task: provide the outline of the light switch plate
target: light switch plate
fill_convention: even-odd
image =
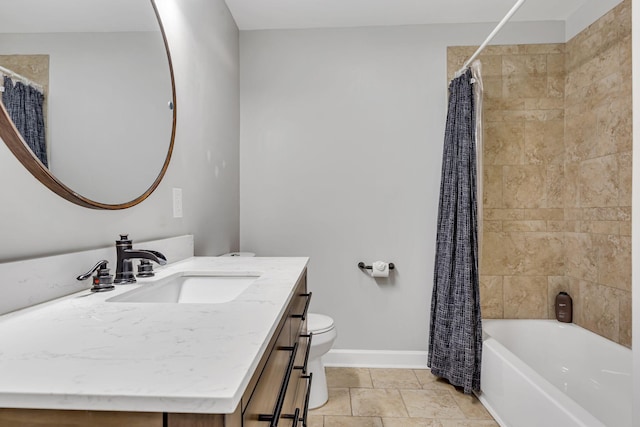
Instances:
[[[182,189],[180,188],[173,188],[173,217],[176,218],[182,218],[183,216],[183,206]]]

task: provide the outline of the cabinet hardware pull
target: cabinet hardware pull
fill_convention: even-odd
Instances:
[[[305,404],[303,414],[303,418],[301,419],[303,422],[302,426],[307,427],[307,422],[309,406],[309,400],[310,396],[312,379],[313,373],[309,373],[308,375],[305,375],[300,378],[307,379],[308,379],[307,392],[305,398]]]
[[[277,427],[284,403],[286,393],[293,369],[298,346],[298,342],[296,342],[293,347],[282,347],[281,350],[291,351],[290,359],[280,389],[273,414],[258,414],[258,421],[266,421],[270,422],[270,427]]]
[[[282,418],[289,419],[293,419],[293,423],[292,423],[291,427],[297,427],[298,423],[298,422],[300,419],[299,414],[300,416],[300,409],[298,408],[296,408],[295,412],[293,415],[287,414],[283,415]]]
[[[303,322],[306,318],[307,313],[312,295],[312,292],[301,294],[299,295],[301,296],[308,297],[302,314],[294,314],[293,313],[292,318],[299,318],[303,320]]]
[[[295,366],[294,369],[301,369],[304,375],[305,374],[307,373],[307,368],[311,345],[313,333],[311,332],[308,334],[301,334],[300,337],[304,338],[308,338],[307,347],[305,354],[304,362],[302,366]]]
[[[298,422],[300,418],[299,413],[300,415],[300,409],[298,408],[297,407],[294,416],[294,422],[292,426],[293,427],[297,427]]]

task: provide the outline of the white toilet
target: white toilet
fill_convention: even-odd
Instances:
[[[328,390],[324,366],[322,360],[322,356],[326,354],[332,347],[337,337],[337,334],[332,317],[315,313],[308,313],[307,318],[307,331],[313,333],[307,368],[308,372],[313,374],[312,378],[310,395],[309,400],[309,408],[313,409],[324,405],[328,399]],[[256,253],[248,252],[233,252],[222,255],[228,257],[254,257]]]
[[[307,314],[307,331],[313,334],[311,341],[311,346],[307,368],[308,372],[313,374],[312,378],[309,402],[309,409],[320,407],[328,401],[328,391],[324,365],[322,361],[322,356],[326,354],[332,347],[337,337],[337,332],[335,328],[333,319],[325,315],[313,313]]]

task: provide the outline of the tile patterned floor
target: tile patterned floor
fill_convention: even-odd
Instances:
[[[446,382],[436,378],[427,370],[346,368],[326,368],[329,391],[329,401],[323,406],[309,412],[309,427],[499,427],[492,417],[475,397],[465,395]]]

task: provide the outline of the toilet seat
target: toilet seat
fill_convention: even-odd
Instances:
[[[327,332],[334,328],[334,323],[332,318],[328,316],[320,314],[314,313],[309,313],[307,316],[307,330],[315,334],[319,334]]]

